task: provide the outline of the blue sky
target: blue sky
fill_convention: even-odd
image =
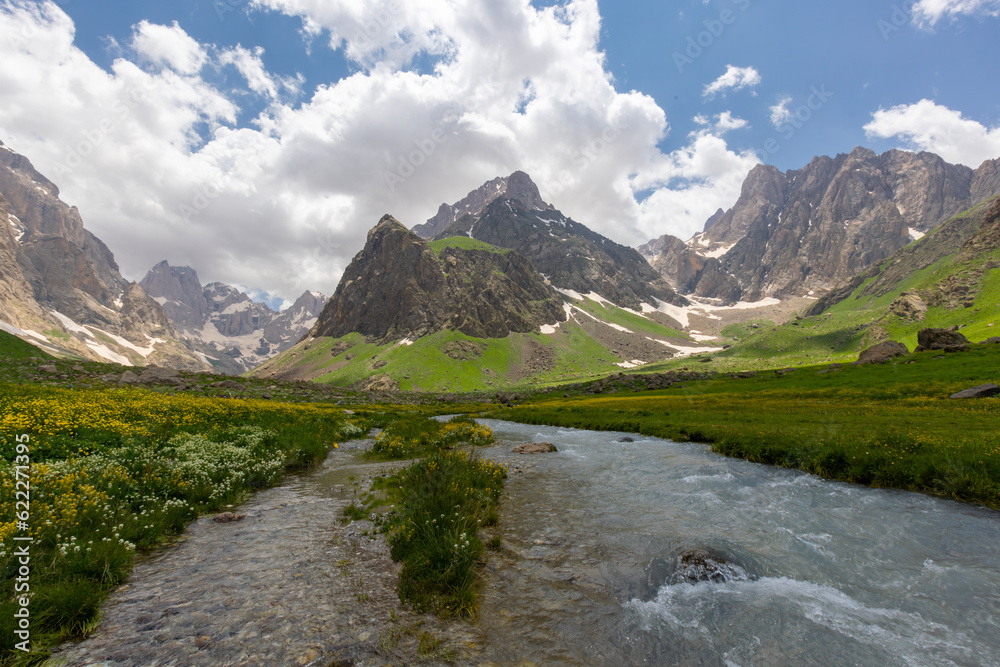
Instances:
[[[999,0],[958,0],[805,2],[749,0],[690,0],[647,2],[488,0],[168,0],[0,0],[0,56],[7,65],[0,77],[0,139],[32,160],[63,189],[63,199],[80,207],[87,225],[113,248],[127,276],[136,280],[159,259],[195,267],[202,278],[245,285],[274,299],[292,299],[305,288],[330,293],[370,227],[387,210],[411,226],[490,178],[521,168],[533,175],[544,196],[568,214],[621,243],[636,245],[661,234],[693,235],[716,208],[733,205],[746,172],[761,160],[785,170],[853,148],[929,150],[974,168],[984,159],[1000,157]]]

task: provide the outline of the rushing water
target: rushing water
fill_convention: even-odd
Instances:
[[[619,442],[625,435],[487,422],[503,442],[481,454],[526,467],[508,480],[502,525],[508,555],[495,558],[488,573],[480,617],[485,659],[505,664],[642,665],[1000,665],[1000,513],[907,492],[871,489],[711,454],[706,447],[632,435],[634,442]],[[690,583],[678,558],[692,548],[704,551],[721,562],[708,581]],[[530,457],[510,455],[511,444],[533,441],[554,442],[560,452]]]

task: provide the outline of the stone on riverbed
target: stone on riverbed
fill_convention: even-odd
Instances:
[[[212,520],[217,523],[226,523],[242,521],[248,515],[230,512],[225,512],[214,516]]]
[[[533,454],[555,452],[559,450],[551,443],[527,443],[525,444],[519,445],[513,449],[513,453],[526,454]]]

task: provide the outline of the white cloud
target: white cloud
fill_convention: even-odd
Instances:
[[[744,119],[734,117],[730,111],[725,111],[717,116],[717,121],[715,127],[718,133],[724,133],[733,130],[746,128],[750,124]]]
[[[790,96],[782,96],[776,104],[770,107],[770,121],[775,128],[780,127],[792,119],[792,113],[789,108],[789,106],[793,100]]]
[[[758,71],[752,67],[746,67],[744,68],[728,65],[726,72],[717,79],[706,86],[703,93],[703,97],[711,98],[720,93],[724,93],[730,90],[739,90],[748,87],[753,88],[761,82],[762,78]]]
[[[304,78],[300,75],[295,78],[277,78],[268,73],[262,59],[264,52],[263,47],[257,47],[251,50],[238,45],[234,48],[224,50],[219,54],[218,63],[223,66],[230,65],[235,67],[247,81],[250,90],[258,94],[274,99],[278,98],[282,90],[295,95],[300,93]]]
[[[648,95],[616,92],[599,46],[601,21],[596,0],[573,0],[562,6],[537,9],[527,0],[429,0],[425,3],[359,2],[344,0],[256,0],[256,6],[301,17],[305,34],[343,48],[360,67],[354,74],[318,87],[309,99],[293,104],[284,97],[297,85],[268,72],[259,49],[196,44],[179,26],[137,25],[133,47],[104,71],[73,45],[74,23],[55,3],[0,0],[0,35],[31,34],[30,40],[0,39],[0,137],[61,186],[64,201],[79,206],[87,226],[112,248],[127,278],[138,279],[158,260],[195,267],[203,280],[246,285],[292,300],[307,288],[332,293],[343,270],[364,243],[367,230],[387,211],[410,226],[427,220],[442,202],[454,202],[489,179],[521,168],[533,176],[546,198],[567,214],[621,243],[637,244],[667,232],[688,236],[718,208],[732,205],[755,156],[731,151],[720,136],[747,123],[727,112],[708,119],[681,150],[665,153],[658,147],[670,130],[665,114]],[[219,67],[236,67],[247,82],[247,91],[220,90],[200,76]],[[239,100],[254,94],[269,104],[249,127],[238,127]],[[433,71],[421,74],[405,66],[421,53],[438,59]]]
[[[1000,0],[921,0],[913,6],[913,18],[916,23],[926,26],[932,26],[945,17],[950,17],[954,18],[961,15],[996,16],[1000,15]]]
[[[203,47],[191,37],[174,21],[172,26],[156,25],[144,20],[135,27],[132,43],[132,47],[140,57],[151,63],[171,68],[180,74],[193,75],[199,72],[207,60],[207,55]]]
[[[869,137],[886,138],[897,137],[903,140],[906,148],[934,152],[949,162],[964,164],[973,168],[978,167],[983,161],[1000,157],[1000,127],[989,128],[971,119],[963,118],[962,113],[937,104],[930,100],[924,99],[914,104],[901,105],[885,110],[879,110],[873,114],[873,120],[863,128]]]

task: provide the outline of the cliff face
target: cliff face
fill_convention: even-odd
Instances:
[[[78,210],[60,201],[58,188],[34,168],[29,160],[0,143],[0,194],[4,199],[2,219],[7,221],[4,238],[0,239],[0,271],[6,278],[8,304],[3,310],[9,322],[23,329],[56,333],[48,342],[89,358],[135,365],[158,362],[189,370],[207,370],[207,366],[179,340],[163,310],[141,287],[124,279],[112,253],[102,241],[85,229]]]
[[[511,333],[536,331],[543,325],[566,320],[561,298],[525,258],[514,252],[496,252],[480,249],[443,248],[439,256],[421,239],[390,216],[385,216],[369,233],[365,247],[353,260],[309,335],[339,337],[355,332],[381,340],[419,337],[444,329],[452,329],[478,338],[501,338]]]
[[[936,155],[895,150],[879,155],[862,147],[844,156],[816,158],[803,169],[782,173],[773,167],[758,165],[747,177],[737,204],[720,217],[715,215],[703,231],[681,247],[661,239],[646,246],[660,250],[650,258],[650,263],[676,284],[680,292],[721,299],[755,301],[768,296],[781,297],[826,291],[896,252],[915,239],[1000,189],[1000,161],[989,161],[975,171],[960,165],[950,165]]]
[[[254,302],[249,296],[232,286],[218,282],[202,285],[195,270],[189,267],[172,267],[164,260],[152,268],[139,284],[160,304],[173,325],[189,342],[195,350],[205,355],[219,372],[239,374],[251,369],[295,344],[313,325],[327,298],[323,294],[308,291],[301,295],[292,306],[278,313],[265,304]]]

